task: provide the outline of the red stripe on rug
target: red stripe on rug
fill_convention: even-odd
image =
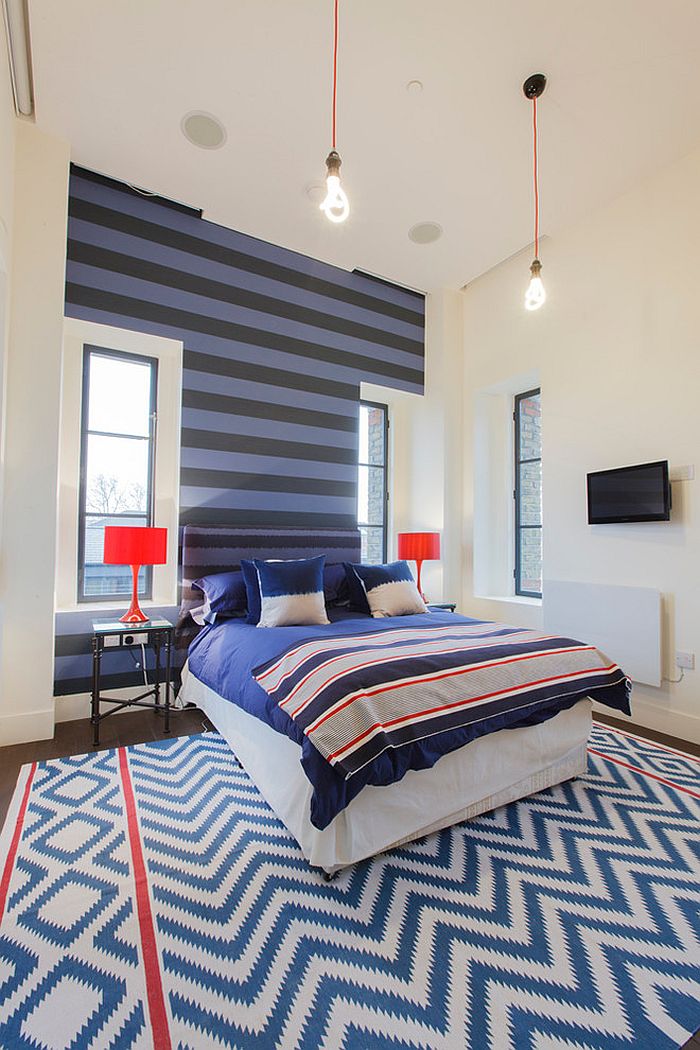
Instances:
[[[153,1039],[154,1050],[171,1050],[171,1044],[154,923],[148,887],[147,875],[138,822],[135,797],[125,748],[118,748],[119,762],[135,883],[137,911],[140,929],[147,995]]]
[[[33,780],[38,764],[34,762],[31,766],[28,774],[14,830],[0,883],[0,923],[3,918],[16,856],[18,850]]]
[[[689,753],[678,750],[662,744],[649,738],[631,733],[616,726],[612,726],[606,723],[601,723],[593,719],[593,725],[606,731],[616,733],[640,742],[647,743],[652,747],[663,751],[694,763],[700,764],[700,758]]]
[[[654,773],[605,754],[593,748],[586,749],[591,753],[596,755],[607,761],[617,764],[637,773],[647,776],[661,783],[674,789],[690,795],[690,796],[700,800],[700,793],[695,792],[691,789],[675,783]]]

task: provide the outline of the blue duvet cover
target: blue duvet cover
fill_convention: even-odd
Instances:
[[[214,691],[301,745],[301,764],[313,788],[311,821],[323,830],[367,784],[388,785],[401,779],[407,771],[433,767],[440,757],[487,733],[543,722],[587,696],[628,714],[630,683],[620,668],[594,647],[574,640],[443,612],[379,619],[332,609],[330,626],[259,628],[234,619],[204,629],[189,647],[189,668],[196,677]]]

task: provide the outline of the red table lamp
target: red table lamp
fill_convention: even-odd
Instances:
[[[167,528],[124,526],[106,526],[104,532],[104,553],[103,560],[104,564],[132,565],[133,583],[131,604],[127,612],[120,618],[123,623],[143,623],[149,620],[140,607],[138,599],[138,575],[142,565],[164,564],[167,559]]]
[[[398,533],[398,555],[400,559],[412,560],[416,561],[417,579],[417,587],[420,594],[424,597],[421,587],[421,569],[423,560],[440,560],[440,534],[436,532],[423,532],[419,533]]]

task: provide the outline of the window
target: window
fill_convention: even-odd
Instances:
[[[524,596],[542,597],[542,480],[541,457],[541,397],[539,388],[516,395],[514,404],[515,458],[515,485],[514,490],[515,512],[515,594]]]
[[[103,565],[104,529],[106,525],[151,525],[153,520],[153,499],[157,373],[157,359],[90,346],[84,346],[78,554],[78,600],[92,602],[130,596],[131,572],[129,566]],[[143,567],[139,576],[139,594],[146,599],[152,597],[152,567]]]
[[[386,405],[362,400],[359,412],[358,504],[357,519],[362,541],[361,556],[363,562],[382,563],[386,561],[387,549],[387,517],[388,485],[387,480],[388,410]]]

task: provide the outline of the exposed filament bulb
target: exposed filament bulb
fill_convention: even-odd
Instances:
[[[326,184],[327,188],[327,194],[320,208],[331,222],[340,223],[347,219],[350,209],[348,199],[340,184],[339,170],[342,162],[338,152],[332,149],[326,160],[327,172]]]
[[[535,258],[530,266],[531,278],[525,294],[524,306],[527,310],[532,311],[539,309],[546,302],[546,291],[541,276],[541,264],[539,259]]]

